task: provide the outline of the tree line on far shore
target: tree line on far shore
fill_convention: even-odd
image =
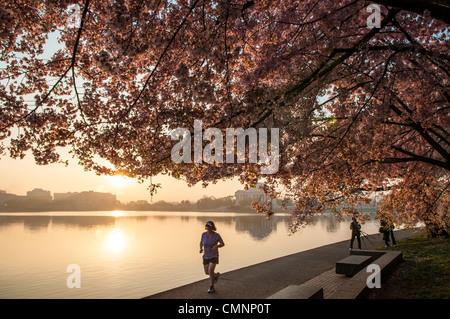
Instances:
[[[251,202],[242,202],[235,206],[234,196],[229,196],[218,198],[211,196],[205,196],[194,202],[187,200],[183,200],[180,202],[168,202],[163,200],[152,203],[145,200],[131,201],[127,203],[122,203],[119,201],[114,201],[103,202],[98,201],[84,202],[69,200],[56,200],[50,201],[38,198],[30,198],[19,200],[12,199],[7,201],[0,205],[0,211],[7,212],[21,212],[25,211],[29,212],[48,211],[79,211],[96,210],[100,211],[109,210],[126,210],[149,211],[185,211],[220,210],[224,211],[231,210],[251,210]]]

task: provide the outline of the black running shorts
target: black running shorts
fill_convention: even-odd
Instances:
[[[214,258],[207,259],[203,258],[203,265],[206,265],[210,263],[219,264],[219,258],[217,257],[212,257]]]

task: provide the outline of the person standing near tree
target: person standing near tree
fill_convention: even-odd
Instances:
[[[361,225],[358,223],[356,218],[354,217],[352,217],[352,223],[350,224],[350,228],[352,231],[352,235],[350,245],[350,250],[354,249],[353,248],[353,243],[355,238],[357,238],[358,244],[358,248],[361,249],[361,242],[360,233]]]
[[[389,233],[391,240],[392,238],[392,243],[395,248],[396,246],[396,241],[394,235],[394,230],[395,226],[393,222],[390,222],[389,225]]]
[[[205,225],[206,232],[202,233],[200,244],[200,254],[204,251],[203,258],[203,262],[205,274],[210,276],[210,287],[207,293],[211,293],[215,292],[214,284],[218,281],[220,274],[219,272],[215,273],[215,268],[219,261],[219,255],[218,248],[225,246],[223,239],[216,231],[215,223],[209,220]]]
[[[380,225],[379,232],[383,234],[383,239],[385,243],[385,248],[387,248],[391,245],[389,245],[390,241],[389,236],[390,238],[390,228],[387,224],[385,220],[381,220],[380,223]]]

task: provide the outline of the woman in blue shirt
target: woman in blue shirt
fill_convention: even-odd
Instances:
[[[205,225],[206,232],[202,233],[200,244],[200,254],[204,251],[203,258],[203,262],[205,274],[210,276],[210,288],[207,293],[211,293],[215,291],[214,284],[218,281],[220,274],[214,272],[216,266],[219,262],[218,258],[219,256],[218,248],[222,247],[225,245],[220,235],[216,231],[216,227],[212,221],[208,221]]]

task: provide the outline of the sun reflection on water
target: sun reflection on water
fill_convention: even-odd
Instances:
[[[122,231],[118,228],[114,228],[108,236],[106,240],[106,245],[111,252],[117,253],[121,251],[125,248],[126,244],[126,238]]]

